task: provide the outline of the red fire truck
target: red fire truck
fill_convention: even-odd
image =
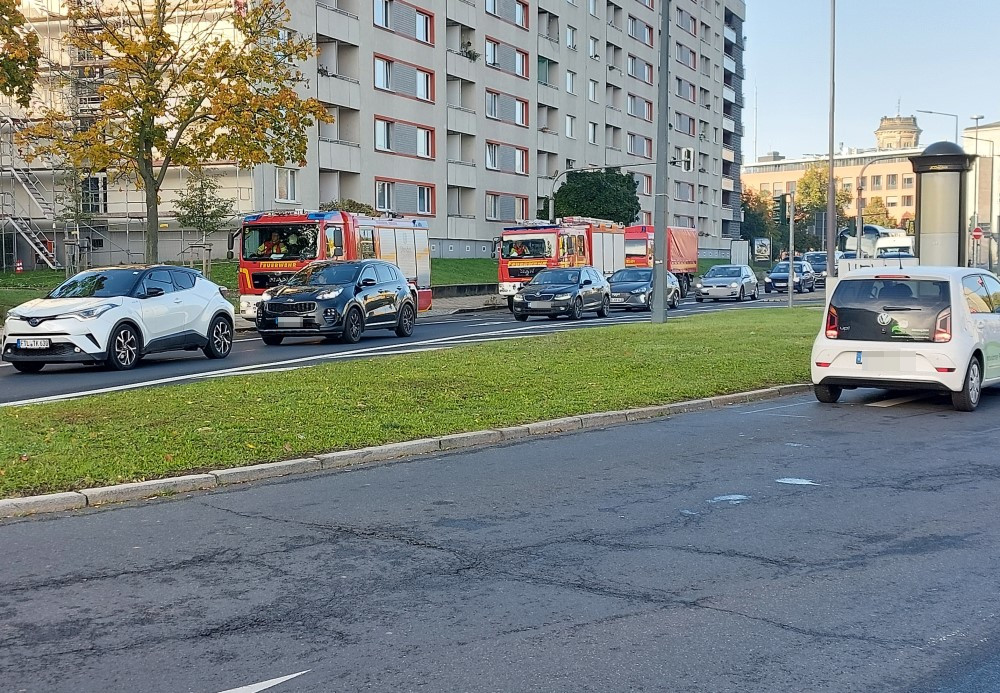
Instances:
[[[416,294],[419,311],[431,308],[430,259],[427,222],[421,219],[378,217],[369,217],[338,211],[324,212],[273,212],[256,214],[245,217],[240,229],[230,237],[230,252],[234,250],[235,242],[239,237],[239,270],[240,314],[249,319],[254,319],[260,298],[266,289],[280,284],[297,271],[317,259],[335,259],[350,260],[376,258],[397,264],[408,279],[412,290]]]
[[[696,229],[680,227],[667,227],[667,269],[677,277],[682,296],[686,296],[696,276],[698,267],[698,233]],[[652,267],[654,254],[654,227],[650,225],[636,225],[625,228],[625,265],[631,267]]]
[[[611,221],[579,217],[565,217],[554,222],[536,221],[505,228],[494,241],[499,254],[498,281],[499,295],[507,298],[508,306],[512,307],[514,294],[539,271],[546,268],[592,265],[607,274],[625,266],[625,230],[623,226]]]

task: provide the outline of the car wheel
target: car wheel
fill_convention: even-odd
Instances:
[[[745,295],[743,287],[741,287],[737,298],[737,302],[743,302],[745,299]]]
[[[415,322],[415,316],[413,308],[410,304],[406,303],[400,308],[400,314],[397,325],[395,329],[395,334],[400,337],[408,337],[412,335]]]
[[[207,337],[207,343],[203,350],[204,355],[211,359],[219,359],[226,358],[231,352],[233,341],[233,327],[227,319],[221,316],[217,316],[211,321]]]
[[[12,365],[17,372],[28,373],[39,373],[46,364],[42,362],[13,362]]]
[[[514,301],[513,296],[509,296],[508,298],[507,296],[507,302],[508,310],[513,313],[513,305]]]
[[[582,299],[578,297],[574,302],[570,314],[570,318],[574,320],[578,320],[582,318],[583,314],[583,303]]]
[[[755,285],[755,286],[752,293],[751,294],[751,300],[755,300],[759,299],[759,287]]]
[[[280,345],[283,340],[283,336],[278,335],[274,335],[260,334],[261,339],[265,345],[272,346]]]
[[[703,302],[703,298],[699,296],[696,296],[695,301],[699,303]]]
[[[603,298],[601,305],[597,312],[597,315],[602,318],[607,318],[610,314],[610,299],[606,294]]]
[[[678,296],[676,292],[672,295],[669,305],[670,308],[675,309],[678,307]]]
[[[843,388],[839,386],[829,385],[814,385],[814,393],[817,400],[822,403],[831,404],[836,403],[839,399],[842,393]]]
[[[769,294],[771,293],[771,289],[769,287],[765,287],[765,293]]]
[[[116,328],[110,336],[107,360],[107,365],[115,370],[128,370],[134,367],[140,358],[140,346],[138,334],[132,326],[125,324]]]
[[[974,411],[977,407],[979,403],[982,389],[982,377],[981,364],[977,358],[973,357],[970,361],[967,371],[963,388],[960,392],[952,392],[952,400],[953,406],[957,411],[968,412]]]
[[[361,336],[363,329],[362,317],[360,311],[356,308],[350,308],[344,318],[344,330],[341,337],[341,342],[349,344],[354,344],[360,341]]]
[[[527,315],[519,314],[514,314],[515,320],[520,321],[522,322],[527,321],[528,317]],[[555,319],[556,316],[550,316],[552,315],[548,316],[550,319]]]

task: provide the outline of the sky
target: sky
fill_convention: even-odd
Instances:
[[[917,116],[921,147],[940,140],[954,141],[955,117],[917,113],[918,108],[959,115],[959,130],[974,126],[973,115],[985,115],[980,124],[1000,121],[1000,91],[997,87],[1000,68],[1000,0],[836,0],[836,91],[834,124],[836,146],[867,148],[876,146],[874,132],[883,116],[900,114]],[[830,0],[747,0],[744,100],[744,162],[749,162],[774,149],[789,158],[810,154],[825,154],[828,149]]]

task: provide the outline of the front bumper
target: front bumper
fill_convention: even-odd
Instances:
[[[500,282],[498,285],[498,292],[500,296],[506,297],[510,297],[517,293],[527,280],[523,282]]]
[[[622,293],[611,292],[611,309],[641,308],[645,310],[649,305],[648,301],[649,297],[646,293],[639,294]]]
[[[702,298],[725,299],[734,299],[739,297],[739,287],[733,288],[728,285],[724,287],[706,287],[696,288],[696,296]]]
[[[103,326],[99,319],[84,321],[73,319],[47,320],[33,328],[24,321],[7,321],[0,348],[0,359],[9,362],[80,363],[94,363],[106,360],[106,337],[99,328]],[[48,340],[49,346],[45,348],[24,348],[18,345],[18,340]]]
[[[239,306],[240,315],[245,318],[252,321],[256,319],[258,306],[261,301],[261,295],[240,295]]]
[[[572,307],[572,299],[568,300],[556,301],[526,301],[513,303],[513,311],[515,315],[540,316],[569,314]]]
[[[332,303],[312,302],[315,307],[310,310],[300,310],[285,312],[273,312],[267,308],[267,304],[261,304],[255,312],[255,325],[258,333],[289,336],[332,335],[342,334],[344,329],[344,312]]]

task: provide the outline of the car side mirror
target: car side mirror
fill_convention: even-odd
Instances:
[[[333,256],[336,258],[343,257],[344,253],[343,248],[337,247],[334,250]]]
[[[592,283],[594,282],[590,279],[585,279],[582,284],[581,286],[586,286],[594,284]]]
[[[142,296],[142,298],[149,298],[156,297],[164,295],[164,289],[157,287],[149,287],[146,291]]]
[[[371,287],[377,285],[377,280],[369,277],[370,278],[365,278],[361,280],[361,287]]]

